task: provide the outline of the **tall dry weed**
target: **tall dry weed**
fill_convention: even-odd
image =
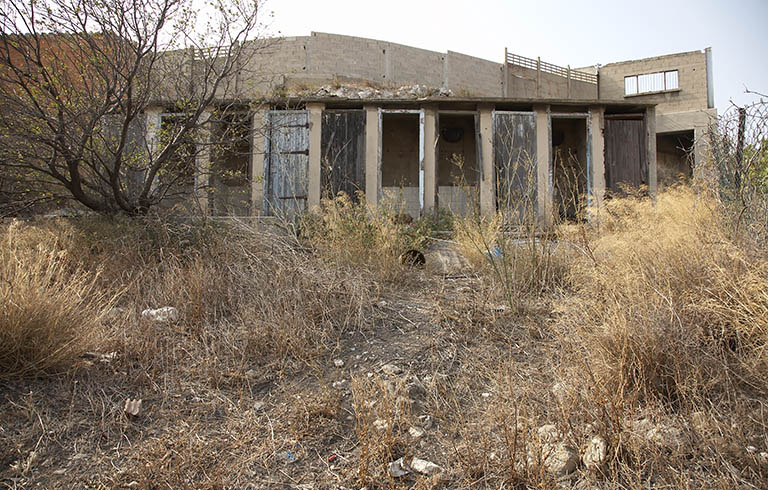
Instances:
[[[110,293],[97,287],[98,270],[89,271],[72,263],[68,250],[57,245],[56,236],[41,229],[14,222],[2,231],[0,237],[4,245],[0,251],[0,343],[0,378],[52,371],[63,368],[81,354],[96,347],[103,338],[102,320],[112,301]]]
[[[609,202],[598,219],[599,231],[583,242],[585,254],[571,269],[571,282],[576,290],[575,297],[560,308],[564,324],[562,335],[572,350],[570,360],[591,376],[590,383],[612,397],[619,396],[631,400],[652,400],[677,403],[708,398],[739,387],[765,391],[764,377],[759,374],[768,360],[765,349],[768,338],[768,261],[762,252],[741,247],[737,238],[732,235],[716,202],[688,188],[675,188],[662,193],[655,202],[646,199],[630,198]]]

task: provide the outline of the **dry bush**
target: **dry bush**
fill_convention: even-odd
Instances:
[[[340,193],[335,199],[322,201],[320,209],[316,214],[307,216],[302,223],[302,233],[306,240],[323,255],[339,265],[351,265],[370,269],[383,279],[401,278],[402,272],[398,259],[399,255],[409,249],[421,250],[425,246],[432,231],[437,224],[428,218],[406,223],[391,208],[373,208],[367,204],[363,195],[358,196],[359,202],[355,202],[344,193]]]
[[[0,316],[0,377],[11,377],[63,368],[75,358],[98,345],[104,334],[101,322],[112,301],[113,296],[97,287],[98,270],[92,271],[73,265],[67,249],[59,246],[54,235],[45,229],[14,222],[0,233],[0,239],[4,244],[0,253],[0,302],[2,309]]]
[[[689,188],[673,188],[660,194],[656,202],[633,197],[609,201],[596,220],[596,228],[573,237],[584,253],[570,270],[574,294],[559,305],[557,335],[564,349],[554,357],[565,390],[561,402],[572,408],[568,417],[575,424],[589,423],[607,439],[612,449],[612,469],[624,479],[650,473],[667,482],[688,478],[734,483],[733,478],[721,465],[739,465],[744,455],[711,434],[716,433],[727,439],[746,441],[764,432],[765,423],[748,414],[764,408],[763,400],[768,392],[765,376],[768,333],[768,261],[762,251],[745,248],[739,237],[732,235],[717,202]],[[698,474],[691,469],[691,459],[704,466],[720,459],[721,464],[702,469]],[[700,412],[712,415],[703,423],[693,424],[692,417]],[[636,428],[646,423],[659,428],[652,438],[648,428]]]
[[[490,218],[467,215],[463,217],[458,216],[454,217],[454,230],[455,238],[463,255],[477,268],[489,274],[494,281],[497,290],[503,293],[504,301],[514,310],[521,313],[529,309],[532,303],[548,293],[558,290],[567,285],[567,272],[570,262],[569,251],[548,238],[538,226],[532,221],[526,226],[511,228],[506,224],[509,220],[508,214],[503,211]]]

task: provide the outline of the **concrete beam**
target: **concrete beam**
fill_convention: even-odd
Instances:
[[[437,156],[438,134],[438,113],[436,107],[424,107],[424,113],[425,117],[424,132],[424,214],[435,212],[437,205]]]
[[[321,154],[322,120],[322,115],[325,105],[321,103],[308,103],[307,108],[309,112],[309,143],[308,186],[307,203],[309,212],[320,205],[321,191],[321,173],[322,169]]]
[[[592,164],[591,179],[592,177],[591,188],[592,192],[591,199],[592,206],[599,209],[602,205],[604,197],[606,184],[605,175],[605,152],[604,129],[604,114],[605,108],[601,106],[590,108],[591,128],[591,150]]]
[[[550,122],[549,117],[550,107],[547,105],[535,105],[534,109],[536,117],[536,136],[537,202],[538,218],[541,224],[545,226],[551,226],[553,217],[553,195],[551,170]]]
[[[496,211],[496,195],[493,150],[493,106],[483,104],[478,107],[480,122],[479,126],[480,132],[480,142],[481,146],[479,167],[480,169],[480,210],[482,215],[488,217],[495,215]]]
[[[267,108],[261,107],[252,113],[251,128],[251,212],[253,216],[261,215],[263,211],[263,196],[265,185],[265,150],[266,124],[266,114]]]
[[[380,135],[378,106],[365,106],[366,117],[365,136],[365,190],[367,202],[373,206],[377,206],[379,202],[380,178],[380,154],[379,141]]]

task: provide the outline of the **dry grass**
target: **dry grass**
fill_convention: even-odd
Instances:
[[[0,318],[0,379],[59,370],[78,356],[96,347],[105,335],[101,323],[112,302],[112,295],[96,288],[99,271],[89,271],[71,264],[68,250],[55,244],[55,237],[42,230],[34,230],[30,233],[19,222],[13,222],[0,236],[3,246],[0,252],[0,302],[3,306]]]
[[[765,379],[768,306],[768,265],[764,252],[733,230],[715,202],[686,188],[664,192],[655,204],[639,198],[610,201],[598,219],[560,227],[556,241],[503,233],[499,223],[457,219],[456,238],[475,259],[474,271],[461,277],[444,277],[399,266],[397,256],[402,249],[422,246],[432,223],[403,224],[343,199],[326,203],[324,213],[303,225],[304,238],[276,237],[243,226],[123,221],[53,221],[14,225],[4,231],[3,275],[23,265],[23,277],[38,288],[25,293],[29,306],[43,297],[90,312],[91,329],[74,332],[71,351],[57,366],[58,375],[27,379],[8,377],[1,384],[0,479],[9,486],[71,486],[160,488],[310,488],[551,488],[575,484],[597,488],[764,488],[768,470],[759,453],[768,451],[768,384]],[[567,445],[582,453],[596,434],[608,441],[608,456],[600,469],[589,470],[580,462],[576,471],[562,480],[547,469],[552,448],[537,432],[543,424],[554,424]],[[438,475],[391,476],[387,465],[399,457],[428,459],[444,468]],[[159,323],[140,318],[143,308],[176,305],[181,314],[176,322]],[[138,418],[122,413],[125,398],[144,399]],[[45,307],[50,319],[64,323],[68,308]],[[85,350],[117,354],[108,360],[78,357]],[[60,286],[73,280],[84,288],[79,297]],[[397,363],[402,374],[385,374],[384,363]],[[17,365],[38,373],[40,364],[25,360]],[[491,261],[486,252],[495,247],[503,252]],[[112,297],[118,309],[103,314]]]

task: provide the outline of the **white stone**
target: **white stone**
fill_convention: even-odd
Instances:
[[[385,421],[381,419],[376,419],[373,423],[374,428],[375,428],[380,431],[382,431],[388,428],[388,423]]]
[[[389,472],[392,477],[401,477],[406,475],[410,472],[405,468],[405,464],[402,457],[397,460],[389,463]]]
[[[413,427],[413,426],[409,428],[408,432],[411,437],[415,439],[419,439],[425,435],[425,431],[416,427]]]
[[[430,475],[442,471],[441,467],[429,461],[413,457],[410,467],[413,471],[426,475]]]
[[[340,368],[342,368],[344,365],[344,361],[340,359],[335,359],[333,362],[335,367]]]
[[[585,468],[597,470],[605,463],[607,457],[608,447],[607,441],[600,436],[593,436],[586,448],[582,457]]]
[[[551,474],[557,477],[564,476],[571,473],[576,470],[579,460],[579,456],[576,450],[571,447],[561,443],[553,446],[546,443],[542,449],[544,465]]]
[[[562,438],[556,426],[552,424],[547,424],[542,426],[538,430],[538,435],[540,442],[545,443],[553,443],[558,441]]]
[[[386,364],[381,367],[381,371],[385,374],[393,376],[394,375],[398,375],[402,373],[402,369],[398,366],[393,364]]]
[[[154,309],[147,309],[143,310],[141,316],[143,318],[159,322],[177,321],[179,316],[178,311],[175,307],[167,306],[162,308]]]

